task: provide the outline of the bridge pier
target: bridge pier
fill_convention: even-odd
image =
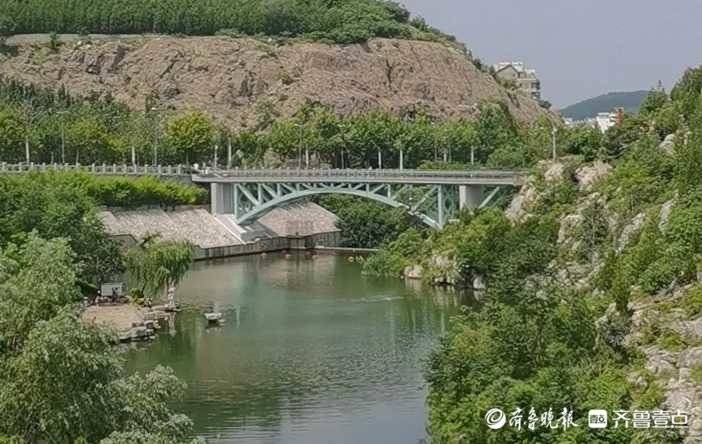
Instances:
[[[483,185],[459,185],[459,209],[474,209],[479,208],[483,201],[484,187]]]
[[[238,195],[236,187],[231,184],[225,183],[218,183],[214,182],[210,184],[211,208],[211,214],[231,214],[238,215],[237,206],[238,208]]]

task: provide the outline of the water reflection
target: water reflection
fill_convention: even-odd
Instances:
[[[194,419],[198,433],[218,442],[269,443],[415,443],[425,437],[425,388],[421,372],[422,362],[437,338],[448,326],[449,318],[461,301],[462,295],[409,287],[399,280],[361,277],[359,265],[334,256],[295,256],[287,260],[278,254],[198,264],[179,288],[177,298],[185,310],[178,315],[171,335],[161,335],[154,344],[129,352],[130,369],[148,370],[159,363],[171,366],[189,385],[185,399],[176,407]],[[202,314],[204,307],[215,305],[225,314],[223,326],[208,329]]]

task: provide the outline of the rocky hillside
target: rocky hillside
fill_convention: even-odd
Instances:
[[[503,88],[489,75],[477,69],[467,57],[456,49],[439,43],[385,39],[373,39],[364,44],[339,46],[316,43],[294,43],[278,45],[257,40],[216,37],[179,38],[175,37],[136,37],[97,42],[77,41],[63,44],[54,52],[45,44],[20,44],[11,55],[0,55],[0,74],[51,88],[63,85],[73,94],[86,95],[93,93],[108,94],[136,109],[143,109],[147,96],[155,97],[161,106],[179,110],[195,108],[204,110],[223,123],[235,128],[251,124],[263,108],[281,115],[289,115],[307,101],[321,102],[343,115],[378,108],[398,112],[422,108],[437,116],[470,116],[476,112],[476,104],[485,98],[505,101],[518,121],[530,121],[544,113],[537,103],[524,95]]]

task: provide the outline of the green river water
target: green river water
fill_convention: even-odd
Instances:
[[[153,343],[131,346],[127,353],[129,371],[147,371],[159,364],[170,366],[189,385],[185,397],[173,407],[193,419],[196,433],[211,442],[262,443],[351,443],[416,444],[426,439],[426,385],[422,376],[424,360],[448,325],[450,316],[458,310],[458,297],[427,288],[412,288],[400,280],[371,278],[361,275],[360,265],[340,256],[296,256],[286,259],[283,255],[275,254],[206,263],[197,263],[178,289],[177,298],[184,308],[170,326],[166,325]],[[207,328],[203,313],[211,304],[225,314],[225,322],[221,327]]]

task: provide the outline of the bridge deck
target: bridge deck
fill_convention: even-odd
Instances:
[[[192,181],[198,183],[372,183],[395,184],[409,184],[420,185],[424,184],[467,185],[506,185],[517,186],[522,184],[524,173],[520,171],[488,170],[458,171],[432,170],[391,170],[289,169],[267,169],[255,170],[244,169],[240,170],[221,170],[202,172],[192,175]]]
[[[378,170],[356,169],[232,169],[228,170],[207,168],[196,170],[179,165],[140,166],[123,164],[104,165],[38,164],[14,164],[0,163],[0,173],[23,173],[31,171],[81,171],[93,174],[104,175],[152,176],[190,177],[195,183],[367,183],[390,184],[431,185],[466,185],[521,186],[526,175],[524,171],[492,170],[432,170],[386,169]]]

